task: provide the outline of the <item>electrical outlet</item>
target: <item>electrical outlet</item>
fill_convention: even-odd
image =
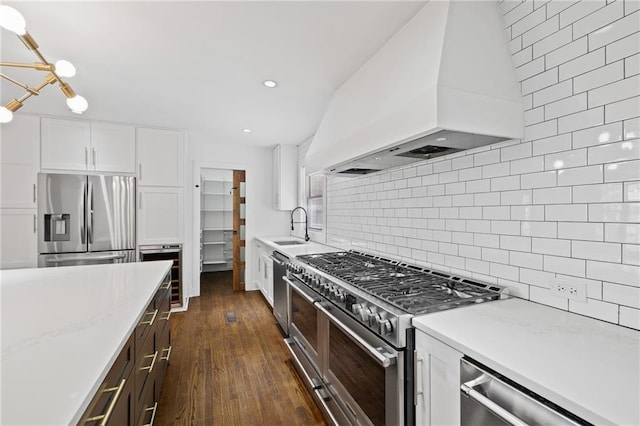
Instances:
[[[586,302],[587,299],[586,282],[576,279],[576,280],[560,277],[554,277],[550,279],[550,291],[553,295],[579,301]]]

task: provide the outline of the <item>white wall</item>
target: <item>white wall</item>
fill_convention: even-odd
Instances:
[[[364,250],[504,285],[516,296],[624,326],[640,329],[640,141],[640,16],[638,0],[544,1],[504,1],[500,4],[525,107],[525,138],[354,179],[329,178],[327,244]],[[554,276],[587,285],[587,303],[552,296],[548,288]]]
[[[185,265],[190,265],[191,296],[199,296],[199,264],[198,253],[199,241],[193,238],[198,224],[199,211],[194,211],[194,195],[199,197],[199,188],[195,188],[196,183],[194,169],[199,166],[211,168],[236,169],[246,169],[246,216],[245,281],[247,290],[256,290],[251,273],[252,245],[254,236],[279,235],[289,235],[289,212],[273,210],[272,197],[272,147],[259,148],[212,143],[207,135],[189,132],[185,178],[191,180],[186,183],[185,196],[185,257]]]

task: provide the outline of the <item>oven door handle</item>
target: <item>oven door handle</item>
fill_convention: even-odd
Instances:
[[[359,336],[345,326],[332,314],[324,307],[319,303],[314,304],[338,327],[354,341],[359,346],[370,354],[382,367],[387,368],[396,363],[397,355],[385,352],[381,352],[381,350],[371,345]]]
[[[316,301],[316,300],[308,295],[304,290],[294,283],[288,278],[287,277],[283,277],[284,281],[288,283],[296,292],[308,302],[313,305]]]

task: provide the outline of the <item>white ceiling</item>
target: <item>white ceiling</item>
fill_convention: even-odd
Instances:
[[[83,118],[183,129],[207,135],[210,142],[262,146],[278,144],[298,144],[313,136],[333,92],[370,57],[423,6],[425,2],[387,1],[326,1],[128,2],[3,2],[18,9],[26,19],[27,29],[40,46],[40,50],[51,63],[64,57],[77,67],[77,75],[67,80],[76,92],[88,99],[89,107]],[[29,99],[19,111],[72,117],[58,88],[48,87],[36,98]],[[2,30],[2,61],[33,62],[37,60],[13,34]],[[3,68],[3,72],[33,87],[42,81],[45,73]],[[3,81],[1,104],[23,93]],[[275,79],[280,85],[275,89],[267,89],[261,83],[266,79]],[[252,129],[252,133],[242,133],[244,128]]]

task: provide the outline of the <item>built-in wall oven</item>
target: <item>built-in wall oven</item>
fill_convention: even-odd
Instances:
[[[411,425],[415,424],[414,393],[414,331],[411,325],[413,315],[452,308],[464,304],[500,299],[500,288],[400,263],[363,253],[351,251],[299,256],[289,261],[286,280],[289,293],[289,338],[285,340],[295,365],[329,421],[338,425]]]

